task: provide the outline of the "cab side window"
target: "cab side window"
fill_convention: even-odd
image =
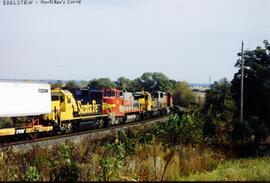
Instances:
[[[60,96],[60,101],[61,103],[64,102],[64,96]]]
[[[148,95],[145,95],[145,100],[148,100]]]

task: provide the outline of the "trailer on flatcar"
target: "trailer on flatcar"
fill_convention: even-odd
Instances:
[[[0,81],[0,117],[10,117],[13,123],[12,126],[13,127],[0,129],[0,136],[6,136],[28,134],[34,134],[44,132],[49,132],[53,130],[52,126],[48,125],[41,124],[41,116],[45,114],[49,114],[51,111],[51,90],[49,84],[39,83],[18,82],[4,81]],[[23,123],[23,126],[18,126],[17,123]]]

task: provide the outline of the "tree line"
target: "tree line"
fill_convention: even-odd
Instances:
[[[57,81],[57,82],[52,84],[52,87],[56,87],[77,88],[83,88],[87,87],[91,89],[117,88],[118,89],[125,91],[136,91],[143,90],[150,91],[150,92],[158,90],[163,91],[172,91],[175,87],[177,83],[175,80],[170,79],[165,75],[163,73],[157,72],[145,72],[147,73],[143,73],[141,77],[137,78],[138,79],[131,80],[123,76],[118,78],[116,81],[113,81],[109,78],[105,77],[96,79],[96,78],[89,81],[82,81],[78,82],[74,80],[69,81],[65,82],[61,81]]]
[[[103,78],[93,79],[89,81],[82,81],[78,82],[74,80],[69,81],[65,82],[61,81],[57,81],[56,83],[51,84],[52,88],[59,87],[68,89],[79,88],[101,89],[108,88],[116,88],[125,91],[133,92],[136,91],[140,91],[144,90],[150,92],[157,91],[161,91],[170,92],[174,94],[174,103],[180,106],[187,107],[190,103],[194,102],[194,96],[190,88],[188,83],[184,81],[178,81],[171,79],[163,73],[157,72],[147,72],[142,74],[142,76],[135,79],[131,80],[125,77],[120,77],[115,81],[113,81],[109,78]]]

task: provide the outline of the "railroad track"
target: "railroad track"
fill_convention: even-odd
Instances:
[[[151,124],[161,122],[167,122],[169,118],[169,115],[165,115],[167,116],[158,117],[146,120],[127,123],[109,127],[108,128],[104,128],[85,131],[67,134],[58,135],[54,136],[41,138],[30,140],[14,142],[7,143],[1,144],[1,145],[0,149],[7,148],[11,148],[15,151],[26,151],[34,147],[35,146],[37,146],[41,148],[50,148],[54,145],[56,145],[64,142],[68,140],[77,143],[86,138],[88,138],[92,140],[99,140],[109,136],[116,135],[118,131],[123,130],[133,129],[136,127],[144,127]]]

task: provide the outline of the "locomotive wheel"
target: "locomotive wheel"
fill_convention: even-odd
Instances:
[[[103,119],[99,119],[98,121],[97,119],[97,128],[101,128],[105,127],[105,121]]]
[[[71,122],[70,122],[66,124],[65,125],[65,132],[67,133],[71,133],[73,130],[73,126]]]
[[[151,119],[152,117],[152,113],[151,112],[147,112],[145,115],[146,117],[144,118],[148,119]]]
[[[145,114],[143,113],[141,113],[140,116],[139,120],[141,121],[145,118]]]
[[[118,118],[119,120],[119,124],[124,124],[126,120],[125,115],[124,117],[120,117]]]
[[[160,108],[157,112],[157,116],[161,116],[162,114],[161,115],[161,111]]]
[[[114,121],[111,119],[109,119],[107,123],[107,127],[109,127],[113,125]]]
[[[126,123],[127,119],[127,115],[126,114],[123,118],[123,123]]]
[[[29,134],[30,138],[34,140],[35,139],[37,138],[38,133],[32,133],[34,134]]]
[[[140,121],[140,114],[137,114],[135,120],[136,121]]]

